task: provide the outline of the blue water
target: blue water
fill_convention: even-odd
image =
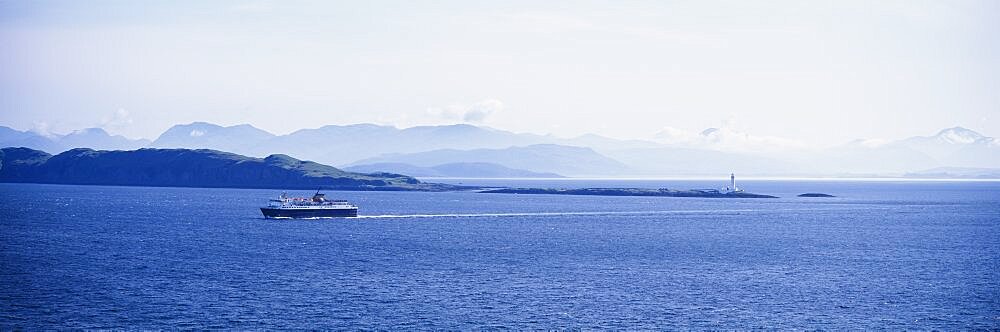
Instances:
[[[752,192],[782,195],[781,199],[723,199],[382,192],[331,192],[329,196],[355,201],[367,217],[344,220],[263,220],[257,207],[278,193],[272,190],[209,189],[0,184],[0,329],[204,329],[208,328],[561,329],[947,329],[1000,328],[1000,182],[850,182],[746,181],[740,184]],[[565,186],[710,187],[715,183],[664,181],[577,181]],[[793,197],[801,192],[824,192],[841,196],[827,199]],[[533,185],[539,182],[509,182],[505,185]]]

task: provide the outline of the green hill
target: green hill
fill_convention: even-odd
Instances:
[[[26,148],[2,148],[0,152],[0,182],[12,182],[100,185],[195,187],[303,189],[354,190],[406,190],[429,191],[452,190],[457,187],[440,184],[423,183],[412,177],[389,173],[364,174],[348,172],[329,166],[309,161],[303,161],[284,155],[272,155],[265,158],[254,158],[215,150],[165,149],[143,149],[128,151],[98,151],[90,149],[74,149],[55,155]]]

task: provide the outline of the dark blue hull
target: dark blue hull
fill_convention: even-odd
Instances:
[[[260,208],[265,218],[323,218],[346,217],[357,217],[357,209],[287,209],[265,208]]]

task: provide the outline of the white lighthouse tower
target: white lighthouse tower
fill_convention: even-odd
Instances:
[[[727,189],[727,192],[738,192],[743,191],[737,187],[735,179],[735,174],[731,172],[731,176],[730,181],[731,179],[730,185]]]

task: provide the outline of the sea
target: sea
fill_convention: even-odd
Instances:
[[[266,221],[258,209],[280,190],[0,184],[0,330],[154,329],[511,330],[844,330],[848,329],[945,330],[1000,329],[1000,182],[975,181],[740,180],[743,190],[781,197],[770,199],[737,199],[490,194],[470,192],[327,192],[330,198],[347,199],[360,207],[361,218]],[[629,187],[681,189],[721,187],[726,181],[659,179],[436,179],[454,184],[527,187]],[[833,198],[796,198],[806,192],[832,193]],[[289,195],[310,196],[312,191],[289,191]]]

